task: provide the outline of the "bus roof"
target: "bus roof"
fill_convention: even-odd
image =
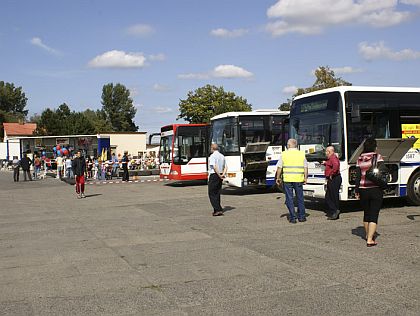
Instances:
[[[293,100],[297,100],[303,98],[331,92],[338,92],[343,93],[348,91],[369,92],[409,92],[420,93],[420,88],[410,87],[387,87],[367,86],[341,86],[337,87],[331,88],[315,91],[310,93],[303,94],[295,97]]]
[[[172,127],[172,129],[175,125],[175,127],[184,126],[205,126],[210,124],[206,123],[191,124],[187,123],[175,123],[173,124],[169,124],[161,127],[161,129],[166,129]]]
[[[249,111],[241,112],[228,112],[212,117],[211,120],[213,120],[230,117],[247,116],[276,115],[280,115],[287,116],[289,115],[289,111],[282,111],[273,109],[269,110],[262,110]]]

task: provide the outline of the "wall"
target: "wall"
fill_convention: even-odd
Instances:
[[[19,139],[17,139],[9,138],[9,160],[13,160],[13,156],[17,156],[20,160],[21,157],[20,156],[20,144]],[[0,159],[5,160],[7,155],[7,142],[0,142]]]
[[[136,133],[134,134],[109,134],[110,138],[111,147],[116,146],[115,151],[118,157],[119,154],[123,155],[124,151],[128,151],[129,154],[133,156],[138,156],[138,152],[146,152],[146,133]],[[109,135],[107,134],[101,134],[104,135]]]

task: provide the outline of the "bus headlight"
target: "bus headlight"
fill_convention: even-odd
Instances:
[[[227,177],[229,178],[233,178],[236,177],[236,173],[227,173]]]
[[[172,170],[170,173],[171,175],[176,176],[178,175],[178,172],[176,170]]]

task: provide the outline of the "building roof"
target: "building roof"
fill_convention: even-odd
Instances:
[[[37,123],[3,123],[5,134],[5,135],[10,136],[32,136],[37,127]]]

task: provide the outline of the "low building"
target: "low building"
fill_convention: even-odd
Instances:
[[[14,156],[20,157],[21,153],[20,138],[24,137],[28,137],[33,135],[37,127],[37,123],[3,123],[4,133],[4,137],[3,142],[0,142],[0,160],[12,160]]]

